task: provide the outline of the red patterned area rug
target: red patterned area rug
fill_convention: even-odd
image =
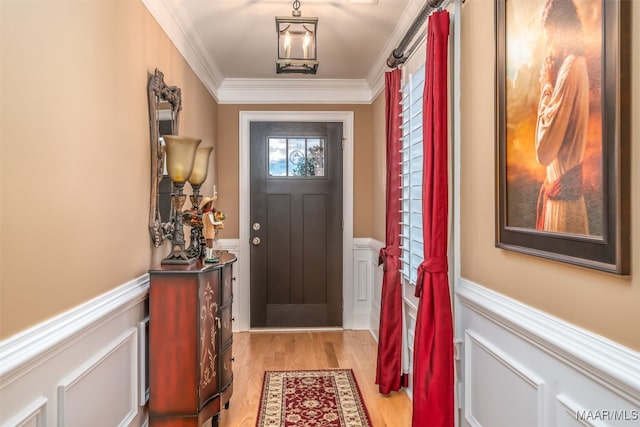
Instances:
[[[370,420],[359,389],[351,369],[334,369],[330,370],[272,371],[265,372],[258,418],[256,423],[257,427],[371,427]]]

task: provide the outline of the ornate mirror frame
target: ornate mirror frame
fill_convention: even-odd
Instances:
[[[155,247],[161,246],[165,238],[170,238],[173,232],[173,223],[172,218],[162,218],[160,212],[160,183],[164,175],[164,152],[161,139],[163,134],[178,134],[179,114],[182,108],[181,91],[179,87],[166,85],[164,81],[164,74],[156,68],[154,74],[150,76],[148,87],[149,117],[151,152],[151,178],[149,228],[152,240]],[[169,132],[161,132],[161,120],[169,120]]]

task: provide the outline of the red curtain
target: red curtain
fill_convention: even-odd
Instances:
[[[385,247],[380,250],[379,263],[384,265],[379,329],[376,382],[379,386],[379,392],[385,394],[399,390],[405,383],[406,378],[402,373],[402,300],[399,265],[400,249],[400,205],[401,144],[401,70],[396,69],[385,74],[386,128],[386,238]]]
[[[448,140],[447,117],[447,79],[449,16],[448,11],[437,11],[430,16],[428,22],[426,75],[423,104],[423,206],[424,260],[419,267],[415,294],[419,300],[414,346],[413,396],[413,427],[454,427],[453,325],[448,280],[447,240],[448,230],[448,193],[447,148]]]

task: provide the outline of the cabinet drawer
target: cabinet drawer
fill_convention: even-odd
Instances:
[[[220,383],[222,391],[232,380],[233,376],[232,366],[233,360],[232,351],[232,347],[227,348],[222,355],[221,362],[221,381]]]
[[[222,309],[220,314],[221,322],[221,328],[220,332],[221,336],[221,349],[223,350],[227,347],[231,340],[233,335],[232,330],[232,307],[233,306],[229,305]]]
[[[222,275],[222,305],[227,305],[231,301],[233,293],[233,278],[232,265],[230,264],[223,267],[221,277]]]

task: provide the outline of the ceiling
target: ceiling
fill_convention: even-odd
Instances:
[[[319,67],[316,75],[277,74],[275,65],[277,42],[275,16],[291,16],[293,2],[286,0],[142,0],[145,5],[159,23],[218,102],[289,102],[293,99],[299,102],[370,102],[382,88],[386,59],[402,38],[406,30],[425,4],[425,0],[301,0],[302,17],[318,17],[318,55]]]

